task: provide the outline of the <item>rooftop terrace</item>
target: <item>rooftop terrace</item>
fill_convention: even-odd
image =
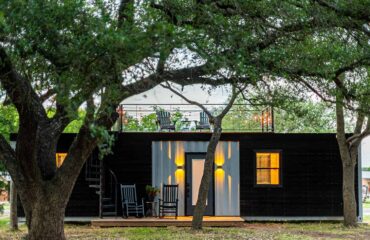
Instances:
[[[114,131],[125,132],[146,132],[169,131],[184,132],[207,131],[212,131],[212,124],[203,129],[199,129],[199,125],[204,121],[201,116],[203,111],[195,105],[187,104],[122,104],[116,109],[120,117],[113,128]],[[222,127],[224,132],[274,132],[274,112],[273,108],[260,105],[234,104],[223,120]],[[202,104],[215,115],[224,108],[227,104]],[[169,124],[173,127],[170,130],[163,128],[157,112],[164,112],[168,118]]]

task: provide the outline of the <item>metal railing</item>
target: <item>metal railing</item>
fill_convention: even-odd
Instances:
[[[156,123],[156,111],[166,111],[170,113],[173,121],[176,126],[176,131],[196,131],[194,127],[196,121],[199,121],[199,116],[202,111],[199,107],[189,104],[122,104],[116,109],[119,115],[119,119],[112,130],[122,132],[130,131],[133,132],[140,132],[144,131],[149,132],[160,131]],[[274,132],[274,112],[273,107],[268,107],[260,105],[234,104],[223,120],[223,131],[228,132],[232,131],[249,132]],[[208,109],[214,113],[220,112],[227,104],[202,104]]]

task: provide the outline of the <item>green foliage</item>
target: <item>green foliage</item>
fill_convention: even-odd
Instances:
[[[11,133],[16,133],[18,129],[19,123],[19,119],[18,114],[16,110],[13,106],[6,106],[0,105],[0,134],[2,134],[8,141]]]
[[[9,188],[8,183],[5,179],[4,177],[3,179],[4,172],[1,172],[0,170],[0,195],[1,195],[3,191],[8,191],[9,193]],[[0,203],[0,215],[2,215],[4,211],[4,204]]]
[[[16,109],[12,106],[6,106],[0,105],[0,134],[6,138],[8,141],[11,133],[16,133],[18,129],[19,123],[18,113],[17,113]],[[0,193],[6,190],[8,186],[8,184],[4,177],[6,175],[6,171],[5,167],[1,161],[0,162]],[[0,207],[0,213],[1,211],[1,205]]]
[[[176,130],[181,130],[184,126],[185,128],[185,123],[180,121],[183,120],[187,120],[186,118],[184,119],[184,115],[178,107],[171,115],[171,121],[176,124],[175,125]]]
[[[160,191],[160,189],[156,187],[154,187],[150,185],[146,185],[145,189],[148,197],[149,197],[149,199],[153,200]]]
[[[222,123],[222,127],[224,131],[232,130],[235,131],[237,130],[254,132],[261,131],[261,126],[259,118],[262,109],[260,106],[254,107],[250,105],[240,96],[238,96],[233,106],[223,119]],[[221,109],[213,109],[213,112],[219,112]]]
[[[66,133],[78,133],[82,125],[83,125],[84,119],[86,115],[86,111],[83,109],[79,109],[76,115],[78,116],[73,116],[72,119],[73,119],[65,128],[63,132]],[[47,110],[47,115],[50,119],[51,118],[55,115],[55,109],[53,108],[51,108]]]
[[[99,126],[95,126],[91,125],[90,128],[92,136],[96,138],[98,140],[99,158],[101,160],[107,155],[112,154],[112,148],[114,144],[115,138],[114,134],[109,132],[108,130],[103,127]]]
[[[0,40],[7,39],[13,39],[11,44],[17,47],[6,48],[7,52],[18,71],[25,76],[29,76],[35,91],[41,92],[51,89],[56,93],[54,100],[67,112],[71,121],[78,120],[67,127],[66,132],[74,132],[80,127],[82,118],[78,110],[90,95],[94,94],[98,97],[102,95],[100,88],[110,92],[103,97],[108,106],[112,101],[117,102],[124,97],[117,86],[122,84],[117,82],[118,72],[122,72],[129,67],[158,52],[165,52],[169,44],[175,42],[157,38],[160,36],[173,37],[173,27],[165,21],[161,21],[158,12],[152,10],[144,3],[140,8],[139,14],[134,16],[137,23],[126,21],[120,23],[117,17],[117,2],[113,0],[91,2],[83,1],[30,1],[1,1],[0,6],[3,22],[0,32]],[[111,64],[114,60],[114,70]],[[130,16],[129,10],[125,15]],[[101,113],[108,110],[104,109]]]
[[[146,131],[155,131],[157,129],[157,125],[156,124],[157,118],[155,113],[151,113],[151,114],[146,115],[142,117],[140,123],[141,121],[141,127]]]
[[[275,132],[282,133],[322,133],[335,132],[335,114],[332,108],[326,104],[321,102],[305,101],[296,101],[275,102],[276,107],[274,109],[274,122]],[[235,102],[242,105],[235,105],[224,118],[223,123],[223,129],[237,129],[257,132],[261,131],[260,116],[262,110],[267,106],[253,106],[249,104],[243,99],[240,96]],[[348,120],[350,126],[352,126],[349,118]]]
[[[78,133],[82,125],[83,125],[84,119],[86,112],[82,111],[79,111],[78,114],[78,118],[69,123],[66,128],[65,128],[63,132],[66,133]]]
[[[135,118],[132,116],[126,115],[124,120],[123,129],[125,131],[155,131],[157,130],[157,126],[156,124],[157,118],[155,113],[153,113],[146,115],[142,116],[140,120]]]
[[[287,133],[324,133],[335,132],[335,114],[332,108],[328,107],[325,103],[319,102],[315,103],[311,101],[305,102],[298,102],[289,106],[285,106],[285,109],[275,108],[275,128],[276,132]]]

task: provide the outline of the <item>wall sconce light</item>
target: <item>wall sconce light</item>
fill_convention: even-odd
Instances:
[[[222,165],[217,165],[216,169],[222,169]]]

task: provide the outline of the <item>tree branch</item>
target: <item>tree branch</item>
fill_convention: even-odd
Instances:
[[[358,134],[361,133],[363,126],[363,125],[365,118],[364,113],[363,115],[360,111],[360,113],[358,113],[358,115],[355,128],[354,130],[354,134]]]
[[[56,93],[54,89],[48,89],[47,92],[46,92],[39,97],[41,102],[45,102],[47,100]]]
[[[364,9],[366,11],[355,13],[349,10],[339,8],[339,7],[324,0],[315,0],[313,1],[324,7],[333,11],[339,15],[342,16],[349,17],[366,22],[369,22],[370,20],[370,16],[369,12]]]
[[[177,25],[175,26],[179,25],[179,22],[175,14],[172,13],[171,9],[163,5],[158,4],[153,1],[151,1],[150,6],[155,9],[162,11],[165,14],[172,24]]]
[[[21,173],[18,170],[18,166],[16,162],[16,159],[15,152],[11,147],[1,133],[0,136],[0,162],[4,163],[4,166],[5,164],[7,170],[11,173],[12,176],[16,176]]]
[[[166,81],[166,85],[162,84],[160,85],[164,88],[169,89],[169,90],[177,95],[182,98],[190,104],[198,106],[200,108],[207,114],[211,121],[215,118],[214,117],[210,111],[205,107],[201,104],[196,101],[193,101],[187,98],[182,94],[172,88],[170,84],[167,82]]]
[[[350,150],[351,148],[355,147],[357,148],[358,146],[364,138],[370,135],[370,122],[369,118],[368,118],[366,126],[364,130],[362,132],[362,128],[364,120],[363,116],[359,116],[356,125],[355,131],[353,135],[347,139],[347,142],[349,145]]]
[[[134,1],[132,0],[121,0],[120,3],[118,11],[118,27],[122,27],[125,22],[133,23],[133,15],[132,11],[131,13],[128,12],[129,8],[133,8]]]
[[[345,164],[350,164],[346,161],[348,161],[351,159],[348,146],[346,141],[345,130],[344,108],[343,103],[343,97],[339,91],[337,92],[336,101],[336,126],[337,130],[336,131],[338,144],[339,146],[340,153],[342,160]]]
[[[136,94],[142,91],[144,91],[161,83],[161,82],[168,81],[178,84],[182,86],[196,84],[205,84],[213,86],[219,86],[227,83],[224,79],[220,78],[216,79],[211,77],[206,77],[212,74],[208,67],[206,63],[204,65],[188,68],[173,70],[164,71],[161,73],[155,73],[149,76],[130,84],[126,85],[120,87],[122,93]]]
[[[30,120],[32,119],[39,120],[47,118],[46,113],[43,107],[40,99],[33,89],[30,83],[26,80],[17,72],[14,69],[10,59],[5,50],[0,46],[0,81],[5,89],[8,96],[17,109],[19,114],[23,117]]]
[[[223,110],[217,117],[219,117],[221,120],[226,115],[233,105],[238,95],[246,89],[247,85],[244,85],[243,87],[237,90],[236,89],[233,85],[232,92],[232,96],[227,105]]]

